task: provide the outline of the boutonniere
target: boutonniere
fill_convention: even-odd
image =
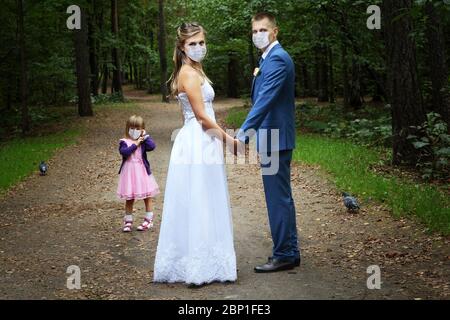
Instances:
[[[259,69],[258,67],[254,69],[254,74],[253,72],[254,77],[257,77],[260,73],[260,67]]]

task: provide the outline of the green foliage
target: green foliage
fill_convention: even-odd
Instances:
[[[294,151],[294,160],[309,164],[319,164],[324,171],[330,174],[330,178],[341,191],[345,191],[358,196],[363,200],[363,205],[371,201],[377,201],[386,204],[393,212],[394,216],[416,216],[431,230],[440,232],[445,235],[450,235],[450,201],[445,191],[434,185],[421,184],[391,175],[381,175],[372,169],[378,166],[385,166],[391,156],[384,148],[374,147],[369,147],[353,143],[350,139],[338,139],[321,135],[306,133],[302,133],[297,136],[297,147]],[[236,128],[240,127],[248,113],[248,108],[234,108],[228,114],[226,120],[227,125]],[[311,109],[311,113],[320,114],[317,107],[304,103],[303,108]]]
[[[417,165],[422,173],[423,178],[428,179],[434,179],[439,178],[447,179],[450,175],[450,168],[449,164],[450,158],[450,136],[448,132],[447,124],[442,120],[440,115],[436,113],[429,113],[427,116],[427,121],[422,126],[412,127],[418,131],[418,135],[410,135],[408,138],[416,149],[421,150],[421,157]]]
[[[363,145],[383,146],[387,147],[391,146],[392,140],[392,127],[389,106],[382,108],[367,106],[356,112],[346,112],[341,105],[335,104],[324,106],[320,106],[308,103],[302,103],[296,107],[296,119],[297,127],[301,129],[316,133],[325,134],[337,138],[344,138]]]
[[[354,144],[348,141],[301,133],[298,137],[298,146],[294,153],[294,159],[309,164],[319,164],[321,168],[330,174],[332,180],[340,190],[349,192],[360,197],[364,204],[374,200],[384,203],[391,208],[395,216],[416,216],[431,230],[440,232],[445,235],[450,235],[450,201],[445,191],[435,186],[424,184],[419,184],[393,176],[379,175],[371,169],[375,165],[385,164],[386,156],[383,151]]]
[[[17,138],[0,145],[0,172],[3,172],[0,176],[0,193],[2,193],[10,187],[34,172],[38,172],[38,166],[41,161],[45,161],[52,157],[57,150],[63,147],[74,143],[81,131],[78,129],[72,129],[58,133],[52,133],[47,135],[27,138]]]
[[[125,102],[123,95],[118,92],[116,92],[112,94],[99,94],[96,96],[91,96],[91,100],[93,104],[100,104],[98,105],[106,104],[117,103],[121,103]]]
[[[243,122],[249,111],[249,108],[236,107],[234,108],[229,110],[226,117],[225,122],[226,120],[227,125],[234,129],[236,129],[240,128],[243,123]]]
[[[29,111],[31,127],[32,129],[46,127],[50,127],[53,125],[60,123],[68,123],[75,118],[77,113],[75,106],[32,106]],[[5,110],[0,118],[0,142],[13,138],[21,134],[20,123],[21,123],[20,114],[16,108],[12,108],[11,110]]]

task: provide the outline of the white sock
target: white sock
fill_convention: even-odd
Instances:
[[[131,221],[132,223],[133,219],[133,216],[131,215],[125,214],[124,220],[127,221]]]
[[[153,212],[147,212],[146,214],[146,218],[149,220],[152,220],[153,218]]]

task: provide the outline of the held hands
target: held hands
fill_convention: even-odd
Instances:
[[[232,139],[227,143],[229,151],[234,155],[236,156],[241,155],[245,153],[245,144],[244,144],[239,140],[234,138],[230,138]]]

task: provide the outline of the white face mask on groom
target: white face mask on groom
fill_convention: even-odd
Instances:
[[[269,46],[270,42],[269,36],[269,32],[267,31],[263,31],[265,32],[258,32],[253,34],[253,42],[255,46],[259,49],[263,49]]]

